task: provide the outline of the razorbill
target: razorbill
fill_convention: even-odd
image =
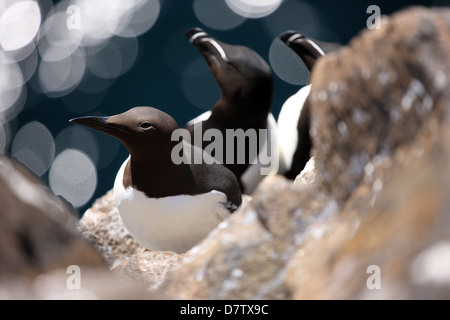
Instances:
[[[254,51],[247,47],[227,44],[212,37],[201,29],[197,28],[187,31],[186,35],[192,45],[198,49],[206,61],[221,91],[221,98],[211,109],[187,123],[186,128],[190,131],[192,137],[197,129],[203,133],[212,128],[220,130],[224,138],[227,130],[241,129],[245,132],[250,129],[258,132],[258,139],[256,143],[258,147],[258,155],[269,155],[272,161],[270,174],[278,173],[279,166],[279,158],[277,140],[276,121],[271,113],[271,109],[273,97],[273,82],[271,69],[264,59]],[[237,176],[244,193],[250,194],[264,177],[261,173],[262,162],[259,158],[250,160],[248,154],[250,145],[247,143],[245,147],[234,151],[235,160],[222,162]],[[239,163],[236,159],[237,153],[245,153],[246,161]],[[201,148],[205,148],[212,142],[203,140]],[[227,151],[224,143],[223,150],[223,159],[227,159]],[[265,134],[259,135],[260,131]]]
[[[281,109],[277,121],[280,150],[284,164],[285,171],[281,172],[289,179],[295,179],[297,175],[301,172],[311,156],[312,141],[310,135],[310,105],[307,99],[311,89],[311,84],[308,84],[286,100]],[[287,31],[278,37],[300,57],[311,73],[317,60],[328,52],[336,50],[341,46],[335,43],[326,43],[311,39],[295,31]]]
[[[113,136],[122,142],[130,154],[120,168],[116,176],[114,186],[114,198],[124,224],[136,241],[149,250],[185,252],[201,240],[241,204],[241,193],[238,181],[232,172],[220,164],[192,164],[188,161],[176,165],[173,160],[172,150],[178,142],[171,140],[172,132],[178,128],[176,121],[165,112],[151,107],[135,107],[126,112],[108,117],[89,116],[72,119],[70,122],[86,126]],[[204,150],[190,146],[198,153]]]

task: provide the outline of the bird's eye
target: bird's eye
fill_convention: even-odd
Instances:
[[[145,122],[141,123],[140,127],[143,129],[147,129],[151,127],[152,125],[148,122]]]
[[[236,69],[234,64],[230,61],[227,61],[226,67],[228,68],[226,69],[232,70]]]

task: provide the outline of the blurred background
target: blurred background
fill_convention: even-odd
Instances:
[[[220,96],[220,91],[201,56],[183,35],[189,28],[200,27],[223,42],[248,46],[258,52],[272,67],[274,79],[274,99],[272,113],[277,116],[284,101],[308,81],[309,76],[303,64],[294,54],[276,39],[282,32],[292,29],[319,40],[346,43],[365,28],[371,13],[366,12],[370,5],[378,5],[383,16],[412,5],[434,6],[447,5],[450,1],[360,0],[333,1],[329,0],[83,0],[0,0],[0,153],[10,154],[31,169],[54,193],[63,197],[73,205],[81,215],[98,198],[112,188],[117,170],[128,155],[125,147],[112,137],[68,122],[71,118],[88,115],[113,115],[141,105],[153,106],[167,112],[182,126],[189,120],[212,107]]]

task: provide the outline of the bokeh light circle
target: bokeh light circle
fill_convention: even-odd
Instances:
[[[2,119],[0,119],[0,154],[4,153],[5,149],[9,142],[10,132],[10,128],[9,124]]]
[[[244,17],[253,18],[261,18],[269,15],[276,11],[284,0],[225,0],[226,4],[230,7],[231,10]]]
[[[41,87],[44,92],[48,92],[57,91],[61,84],[68,79],[71,69],[71,61],[70,57],[61,60],[55,61],[42,61],[39,67],[39,79]]]
[[[310,33],[320,25],[320,18],[313,6],[304,1],[286,1],[280,6],[276,12],[266,18],[264,21],[272,37],[277,37],[282,33],[288,30],[295,30],[312,38],[314,36]]]
[[[64,129],[56,136],[55,140],[56,150],[56,154],[60,153],[65,149],[75,149],[80,151],[87,155],[96,165],[99,158],[99,146],[95,136],[91,130],[87,128],[79,126],[69,126]]]
[[[53,61],[42,60],[39,69],[39,81],[42,91],[50,97],[60,97],[65,95],[74,90],[81,81],[85,73],[86,67],[86,61],[83,53],[78,50],[71,55],[61,60]]]
[[[121,37],[134,38],[147,32],[156,22],[158,18],[160,13],[161,5],[159,0],[136,0],[132,12],[132,13],[126,26],[122,30],[115,33],[117,35]]]
[[[26,58],[20,61],[18,61],[18,66],[20,67],[22,74],[24,83],[28,82],[34,74],[37,68],[38,62],[38,54],[36,50],[33,50]]]
[[[193,4],[193,9],[196,16],[198,20],[206,26],[212,29],[224,31],[225,30],[230,30],[235,28],[242,24],[247,18],[237,14],[232,10],[227,5],[223,0],[195,0]]]
[[[310,73],[307,67],[293,50],[288,47],[279,39],[275,38],[272,43],[270,47],[269,54],[269,61],[272,68],[276,75],[284,81],[291,84],[298,85],[306,85],[309,81]]]
[[[47,17],[43,24],[39,35],[38,48],[40,54],[43,60],[48,61],[56,61],[61,60],[70,56],[80,47],[83,34],[78,30],[72,30],[68,29],[66,24],[67,22],[68,16],[66,12],[59,12],[57,11]]]
[[[55,152],[55,144],[51,133],[44,125],[36,121],[32,121],[21,128],[15,136],[12,142],[11,155],[25,165],[38,176],[43,175],[49,168],[54,158]]]
[[[0,18],[0,46],[7,51],[19,49],[29,44],[34,38],[39,30],[41,19],[41,14],[37,2],[33,1],[20,1],[9,6]]]
[[[94,164],[88,156],[79,150],[69,148],[61,152],[55,159],[49,171],[49,185],[52,191],[57,195],[61,196],[77,208],[82,206],[88,202],[93,195],[97,185],[97,172]]]
[[[10,61],[5,61],[0,58],[0,114],[7,114],[11,112],[10,109],[14,107],[16,103],[19,99],[23,91],[24,79],[20,68],[17,63]]]
[[[159,0],[129,0],[125,1],[121,0],[76,0],[71,4],[79,8],[80,19],[82,22],[82,31],[83,35],[82,44],[86,46],[91,46],[96,45],[116,35],[122,37],[136,37],[148,31],[156,22],[160,14],[161,5]]]

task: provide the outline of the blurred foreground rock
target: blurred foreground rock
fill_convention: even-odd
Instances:
[[[158,299],[168,299],[163,294],[149,292],[146,287],[139,283],[116,275],[105,269],[100,269],[96,267],[92,268],[84,266],[81,270],[80,287],[71,287],[71,274],[68,274],[65,269],[58,269],[51,271],[44,272],[31,279],[24,277],[12,279],[5,279],[1,282],[0,291],[0,300],[6,299],[11,300],[115,300]]]
[[[105,264],[99,255],[76,230],[77,222],[75,217],[62,200],[51,194],[39,180],[20,164],[5,156],[0,156],[0,271],[0,279],[16,275],[26,275],[32,277],[40,273],[58,268],[66,268],[70,265],[76,265],[101,266]]]
[[[161,295],[150,294],[138,281],[127,281],[111,273],[100,253],[77,230],[78,223],[75,212],[62,200],[54,195],[27,169],[21,164],[5,155],[0,155],[0,299],[106,299],[165,298]]]
[[[392,160],[398,148],[413,144],[428,130],[435,130],[448,115],[449,75],[450,63],[448,54],[450,46],[450,37],[448,9],[431,10],[414,8],[407,11],[403,11],[390,18],[382,19],[381,30],[366,30],[352,40],[349,45],[319,61],[311,78],[313,85],[310,98],[313,105],[312,134],[314,143],[317,168],[322,177],[322,187],[339,201],[345,201],[376,164],[373,160],[388,158]]]
[[[34,282],[40,275],[58,270],[66,271],[69,266],[76,265],[82,268],[100,268],[105,266],[101,257],[76,230],[77,223],[75,218],[70,210],[63,201],[51,194],[41,183],[38,179],[20,164],[6,156],[0,155],[0,294],[0,298],[11,298],[16,296],[15,288],[22,286],[27,297],[32,297],[28,285]],[[61,284],[65,286],[68,274]]]

